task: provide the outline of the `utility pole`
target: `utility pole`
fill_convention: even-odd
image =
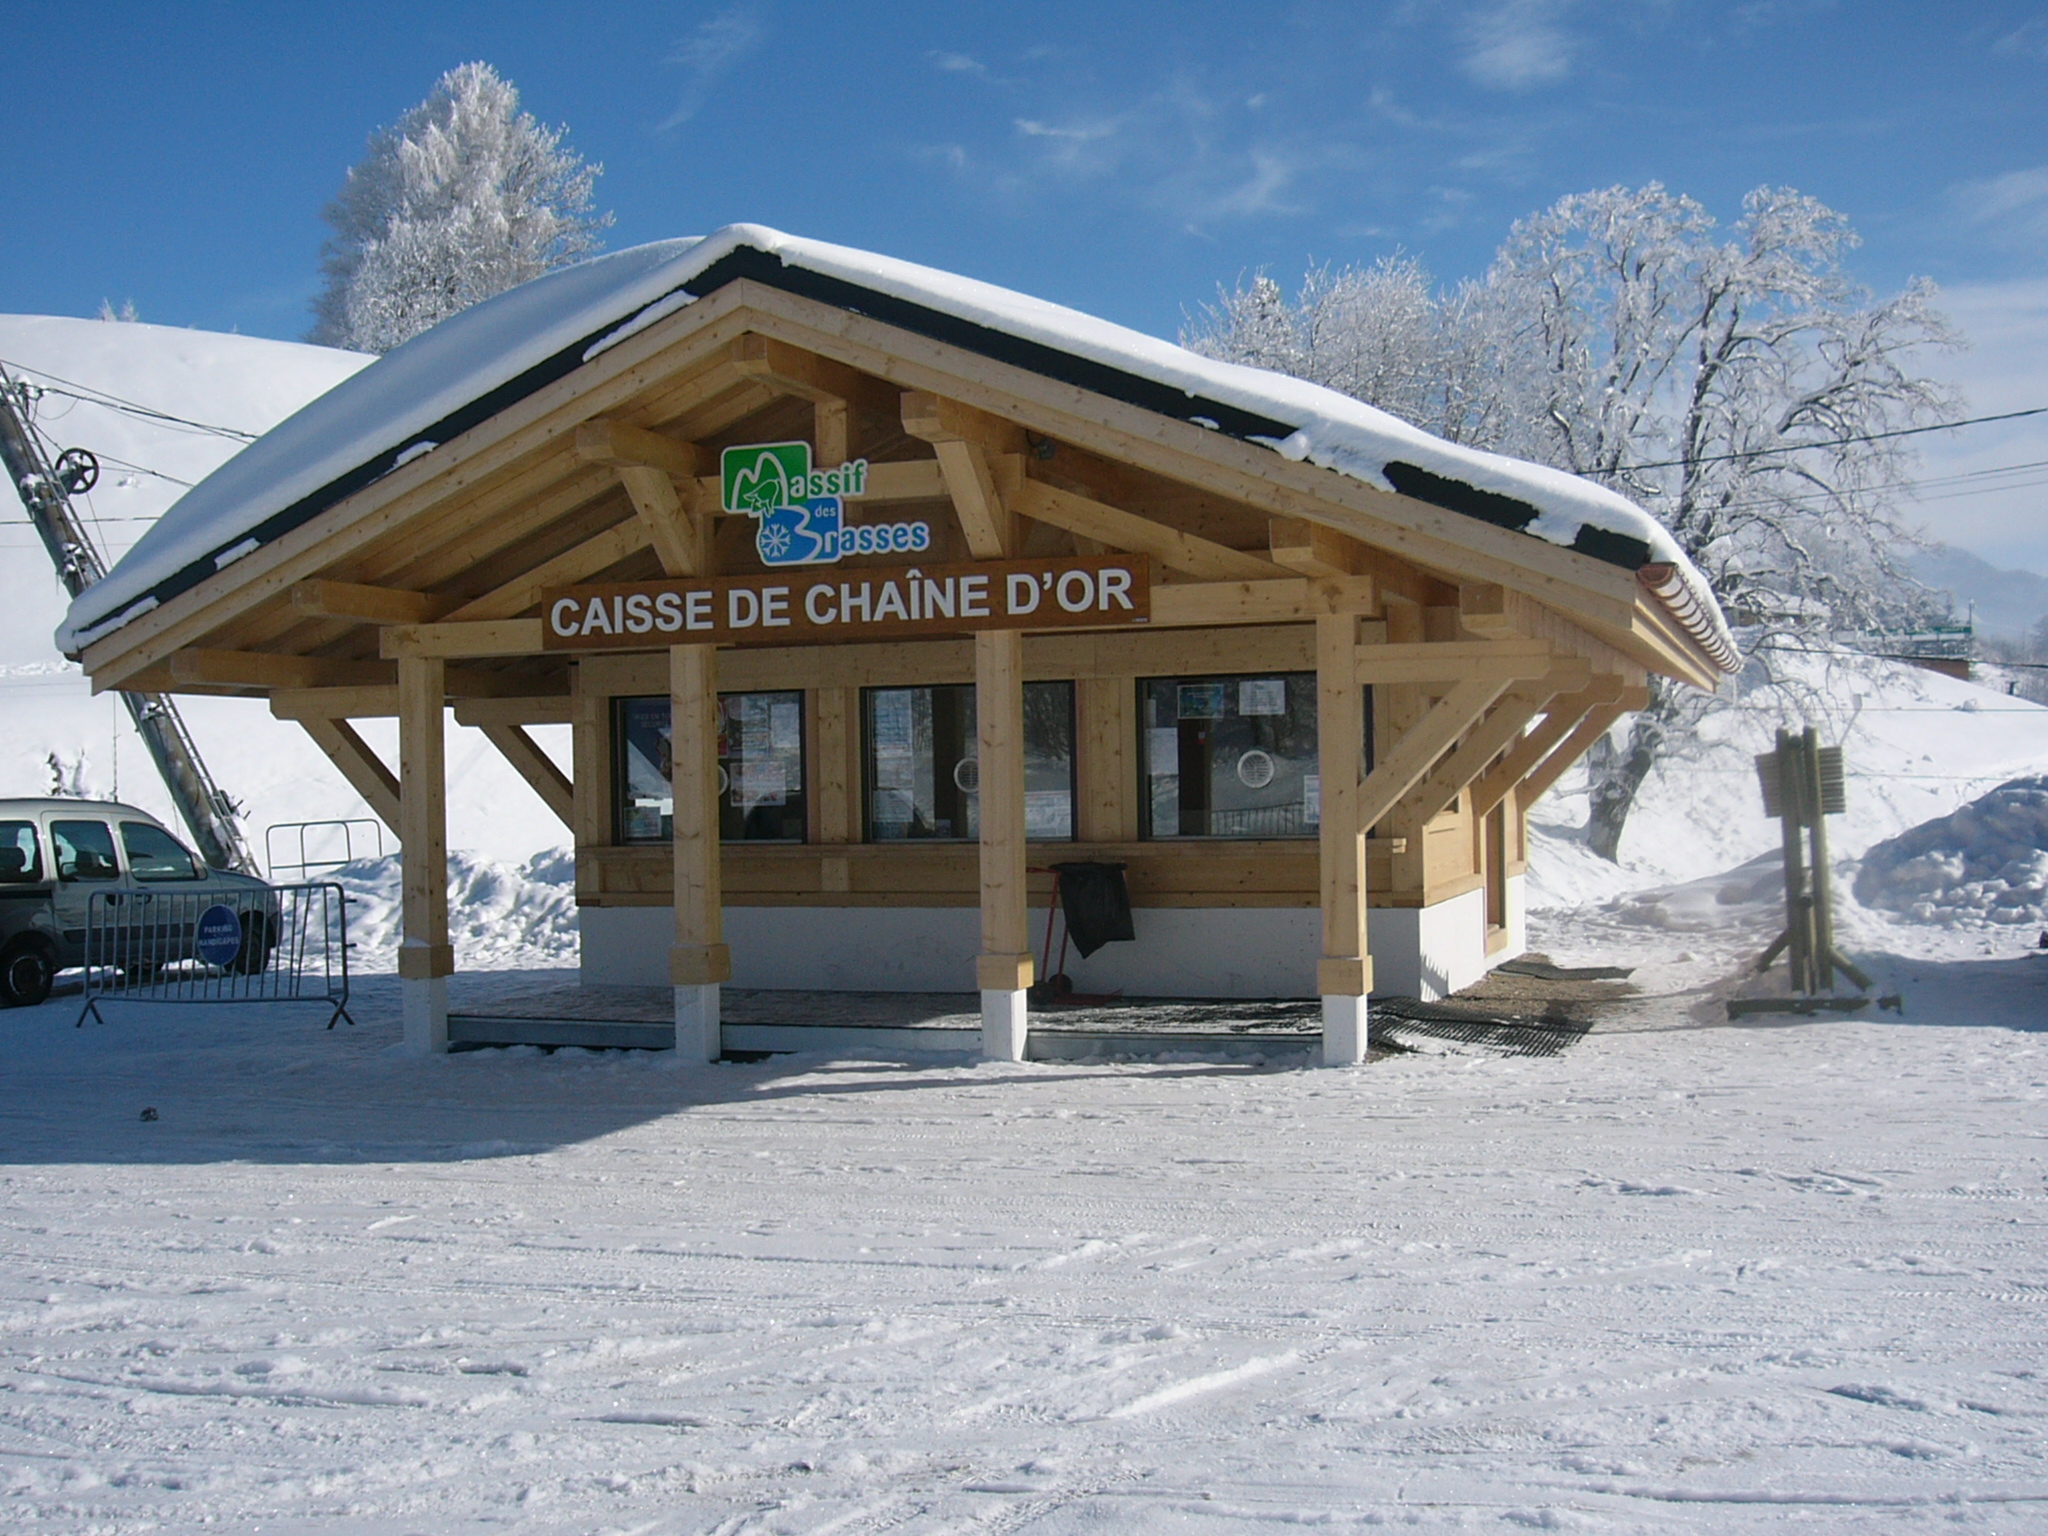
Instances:
[[[0,368],[0,459],[65,588],[74,598],[105,575],[105,567],[70,502],[72,494],[89,489],[98,476],[97,460],[81,449],[66,450],[52,466],[29,427],[31,388]],[[238,824],[238,807],[215,784],[170,696],[123,691],[120,696],[207,865],[256,875],[259,871]]]

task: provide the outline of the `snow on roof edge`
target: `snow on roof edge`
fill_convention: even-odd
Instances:
[[[1187,403],[1216,402],[1232,417],[1231,431],[1281,454],[1616,563],[1671,567],[1688,601],[1674,615],[1724,670],[1734,670],[1736,647],[1707,584],[1662,526],[1623,496],[1564,472],[1449,443],[1355,399],[1286,375],[1218,360],[1050,302],[893,258],[738,223],[706,237],[630,248],[553,272],[467,310],[405,344],[315,400],[188,492],[102,581],[75,600],[56,639],[69,655],[210,573],[219,556],[256,537],[294,508],[336,491],[307,516],[434,446],[423,434],[437,426],[472,425],[511,401],[492,401],[538,370],[564,374],[654,319],[724,285],[692,286],[704,276],[762,275],[760,259],[890,299],[1171,391]],[[1218,421],[1177,408],[1167,412],[1223,431]]]

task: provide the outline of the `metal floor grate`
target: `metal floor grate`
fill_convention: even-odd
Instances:
[[[1371,1007],[1371,1034],[1374,1042],[1396,1050],[1442,1051],[1503,1056],[1553,1056],[1561,1053],[1590,1033],[1591,1023],[1560,1017],[1499,1014],[1457,1005],[1424,1002],[1406,997],[1374,998]]]

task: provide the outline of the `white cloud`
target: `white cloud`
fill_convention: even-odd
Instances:
[[[936,51],[926,55],[937,69],[946,72],[982,75],[987,73],[985,66],[970,56],[961,53]]]
[[[1961,183],[1949,191],[1950,201],[1963,219],[2001,236],[2031,241],[2048,234],[2048,166],[2036,166],[1988,178]]]
[[[1555,83],[1570,75],[1575,43],[1561,24],[1571,0],[1496,0],[1470,15],[1462,30],[1468,50],[1460,66],[1476,83],[1490,88],[1517,91]]]
[[[700,111],[717,79],[759,43],[764,31],[757,14],[751,6],[732,6],[701,23],[694,32],[677,43],[664,62],[684,70],[686,79],[674,111],[657,126],[664,131],[684,124]]]
[[[1999,54],[2048,61],[2048,20],[2036,18],[2027,21],[2011,32],[1999,37],[1994,45],[1994,51]]]

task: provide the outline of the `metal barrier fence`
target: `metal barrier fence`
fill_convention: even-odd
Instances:
[[[269,877],[275,881],[280,870],[291,870],[301,882],[315,872],[337,869],[355,861],[354,844],[356,829],[365,827],[375,838],[376,857],[381,859],[385,852],[383,825],[373,818],[343,818],[280,823],[270,825],[265,831],[265,860]],[[274,840],[280,832],[297,834],[298,858],[296,862],[279,860]],[[308,849],[308,833],[324,833],[329,856],[315,857]],[[340,857],[331,857],[336,831],[340,841]]]
[[[331,1006],[328,1029],[348,1015],[349,985],[345,894],[341,886],[327,881],[207,891],[127,888],[92,892],[88,903],[84,950],[84,1006],[77,1025],[91,1017],[106,1022],[99,1004],[112,1001],[163,1004],[315,1002]]]

